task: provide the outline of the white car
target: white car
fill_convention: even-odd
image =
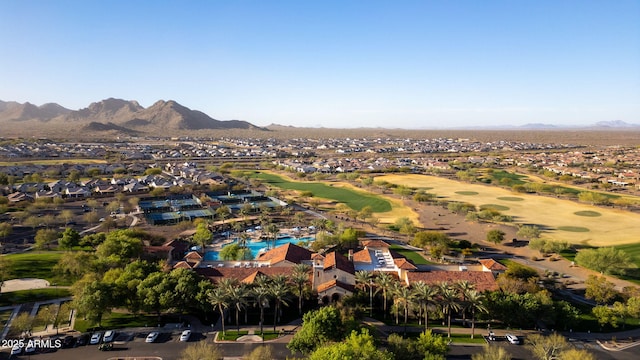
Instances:
[[[149,343],[153,343],[158,338],[159,334],[160,333],[155,331],[150,333],[149,333],[145,340],[145,342]]]
[[[93,334],[90,339],[89,344],[94,345],[100,343],[100,341],[102,337],[102,333],[101,332],[97,332]]]
[[[27,354],[31,354],[35,353],[36,349],[36,348],[33,341],[29,341],[26,345],[24,349],[24,353]]]
[[[521,340],[516,336],[512,334],[506,334],[505,336],[508,342],[512,344],[516,344],[516,345],[521,343]]]
[[[191,335],[191,330],[185,330],[181,333],[180,340],[180,341],[184,342],[188,341]]]
[[[21,354],[23,347],[23,345],[19,343],[17,343],[12,347],[11,351],[11,355],[17,355]]]
[[[114,339],[115,335],[115,331],[111,330],[109,330],[104,333],[103,340],[101,340],[105,343],[112,342]]]

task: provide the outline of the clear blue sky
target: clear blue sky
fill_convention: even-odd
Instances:
[[[279,124],[299,126],[417,128],[432,128],[537,123],[572,125],[615,119],[640,124],[640,0],[577,0],[333,1],[263,1],[126,1],[0,0],[0,99],[41,104],[53,101],[73,110],[85,107],[92,102],[112,97],[138,101],[146,107],[161,99],[170,99],[219,119],[243,119],[258,125]]]

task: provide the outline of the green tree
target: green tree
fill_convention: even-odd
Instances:
[[[1,222],[3,223],[0,223],[0,238],[4,241],[7,236],[11,235],[13,231],[13,226],[10,224],[5,222]]]
[[[559,354],[558,360],[596,360],[596,358],[593,354],[588,351],[583,349],[578,349],[572,348],[564,351]]]
[[[594,275],[590,275],[585,282],[586,287],[585,292],[585,297],[589,299],[593,299],[596,303],[601,304],[608,304],[619,294],[615,288],[615,284],[609,281],[603,276],[598,277]]]
[[[309,265],[303,264],[296,264],[293,268],[293,272],[290,280],[292,284],[295,288],[297,292],[298,300],[298,307],[299,315],[302,315],[302,309],[304,294],[305,290],[309,284],[310,278],[309,279],[311,268]]]
[[[439,303],[442,308],[443,312],[447,317],[447,325],[448,329],[447,336],[449,339],[451,336],[451,321],[452,313],[460,309],[460,301],[458,297],[457,291],[445,282],[440,285],[440,292]]]
[[[362,359],[375,360],[393,360],[393,354],[386,351],[378,350],[375,344],[373,336],[370,335],[366,329],[362,329],[360,333],[353,331],[343,342],[321,346],[312,353],[309,358],[311,360],[332,360],[336,359],[349,360],[358,360]]]
[[[212,232],[208,228],[208,224],[203,222],[196,225],[196,230],[193,236],[193,241],[201,245],[202,247],[202,251],[204,252],[207,244],[210,242],[213,236]]]
[[[41,250],[45,248],[49,249],[52,242],[54,242],[58,237],[59,233],[52,229],[41,229],[37,231],[34,239],[35,241],[35,248]]]
[[[203,341],[201,341],[188,345],[180,354],[180,360],[218,360],[223,359],[223,355],[220,349],[215,344]]]
[[[491,242],[495,244],[499,244],[503,242],[506,234],[502,231],[497,229],[494,229],[487,232],[486,239],[487,242]]]
[[[618,314],[614,309],[603,305],[599,305],[592,308],[592,313],[596,318],[601,328],[604,326],[609,325],[614,328],[617,328],[619,321]]]
[[[229,300],[227,295],[224,289],[218,286],[209,292],[208,297],[209,302],[214,309],[217,309],[220,315],[220,319],[222,327],[222,334],[225,335],[225,329],[224,312],[229,306]]]
[[[275,359],[274,355],[275,355],[272,347],[267,345],[268,346],[260,346],[255,348],[249,353],[242,358],[245,360],[256,360]]]
[[[308,312],[303,315],[303,321],[302,326],[299,331],[295,334],[287,346],[291,351],[297,351],[303,354],[308,354],[314,351],[318,347],[331,342],[339,341],[344,337],[343,323],[340,311],[333,306],[327,306],[316,310]]]
[[[74,247],[78,246],[80,242],[80,237],[79,233],[75,229],[71,228],[66,228],[63,232],[58,242],[61,249],[71,249]]]
[[[146,278],[137,285],[137,295],[140,300],[141,308],[145,311],[155,313],[160,320],[161,313],[167,309],[172,308],[175,303],[176,297],[174,290],[177,283],[169,275],[162,272],[154,272],[146,277]]]
[[[530,240],[539,238],[541,234],[541,231],[539,227],[535,225],[523,225],[519,227],[519,229],[516,234],[519,237],[523,237]]]
[[[469,290],[465,292],[464,308],[471,311],[472,319],[471,336],[472,340],[474,338],[475,322],[475,317],[476,311],[483,312],[487,312],[488,310],[484,304],[484,295],[476,290]]]
[[[360,270],[355,273],[355,277],[356,287],[362,289],[366,291],[368,288],[369,294],[369,312],[371,317],[373,304],[373,284],[374,286],[373,279],[374,281],[373,273],[365,270]]]
[[[387,309],[387,303],[388,305],[387,296],[390,290],[392,285],[396,280],[387,272],[379,272],[374,279],[375,285],[382,291],[383,299],[383,308],[384,316],[386,319]]]
[[[570,348],[570,346],[564,337],[557,333],[553,333],[547,336],[536,334],[527,335],[526,340],[527,346],[534,356],[536,358],[540,360],[552,360],[557,359],[562,352]]]
[[[505,348],[498,346],[492,346],[485,344],[482,352],[473,354],[472,356],[472,360],[511,360],[512,358],[511,354],[507,352]]]
[[[444,355],[449,351],[448,341],[444,339],[442,335],[436,334],[429,330],[424,330],[420,335],[416,341],[416,349],[419,354],[430,354],[440,356],[444,359]]]
[[[239,256],[240,246],[237,244],[228,244],[221,249],[218,255],[221,260],[229,261],[230,260],[237,260]]]
[[[275,305],[274,310],[274,314],[273,331],[275,332],[279,317],[280,319],[281,306],[288,306],[288,298],[290,294],[290,290],[286,282],[286,278],[281,279],[275,278],[274,279],[270,289],[271,291],[271,295],[274,301]]]
[[[578,265],[586,267],[604,274],[616,274],[623,275],[632,266],[632,262],[630,256],[622,250],[619,250],[612,247],[602,247],[604,248],[590,249],[584,249],[579,251],[575,258],[575,261]]]
[[[419,281],[412,285],[415,298],[420,306],[420,311],[424,317],[424,324],[425,330],[428,329],[429,313],[429,307],[436,303],[438,292],[438,288],[430,285],[421,281]]]
[[[74,294],[74,307],[78,312],[78,314],[84,316],[94,324],[100,326],[103,315],[109,312],[113,305],[113,287],[109,284],[99,281],[94,281],[86,283],[86,285],[80,288],[78,292]]]

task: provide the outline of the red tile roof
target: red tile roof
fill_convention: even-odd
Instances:
[[[186,260],[198,260],[198,261],[203,259],[202,255],[195,251],[191,251],[185,255],[184,258]]]
[[[363,240],[361,242],[364,247],[373,248],[389,248],[389,244],[381,240]]]
[[[368,263],[372,263],[372,259],[370,254],[370,250],[364,249],[353,254],[353,261],[355,262]]]
[[[405,258],[397,258],[393,260],[395,264],[398,268],[406,270],[415,270],[418,268]]]
[[[339,253],[334,251],[326,255],[324,262],[324,270],[335,268],[342,270],[351,274],[355,274],[355,269],[353,263],[346,258],[346,257]]]
[[[181,261],[177,263],[173,266],[173,269],[182,268],[192,269],[191,268],[193,267],[187,262],[185,261]]]
[[[337,280],[331,280],[326,282],[319,285],[316,292],[320,293],[328,290],[334,287],[339,287],[348,291],[353,292],[355,288],[354,285],[347,284]]]
[[[505,271],[507,270],[506,266],[505,266],[498,262],[493,259],[480,259],[479,261],[481,265],[482,265],[486,268],[492,271]]]
[[[406,274],[409,285],[419,281],[422,281],[428,284],[438,284],[443,282],[454,283],[461,280],[466,280],[475,285],[477,290],[481,292],[487,290],[498,290],[498,286],[491,272],[475,271],[432,271],[428,272],[409,272]]]
[[[270,277],[277,275],[283,275],[287,276],[293,273],[293,267],[275,267],[253,268],[236,268],[222,267],[220,268],[197,268],[193,270],[201,276],[204,276],[214,283],[223,278],[232,278],[245,283],[252,283],[259,274],[260,274]]]
[[[313,254],[314,253],[304,248],[291,243],[289,243],[275,248],[268,251],[260,255],[257,260],[264,261],[270,261],[270,264],[273,265],[286,260],[292,263],[297,264],[301,263],[304,260],[310,260]]]

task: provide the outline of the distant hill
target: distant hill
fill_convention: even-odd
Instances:
[[[167,136],[175,132],[182,132],[192,130],[214,130],[235,129],[266,130],[245,121],[235,120],[217,120],[200,111],[190,109],[174,101],[158,101],[148,108],[144,108],[136,101],[109,98],[101,101],[92,103],[86,108],[74,111],[53,103],[37,106],[27,102],[23,104],[11,101],[7,102],[0,101],[0,126],[7,135],[36,136],[73,130],[76,134],[80,131],[85,133],[89,136],[103,133],[107,134]]]
[[[606,128],[640,128],[640,124],[630,124],[625,122],[621,120],[613,120],[611,121],[602,121],[598,122],[594,125],[595,127]]]

